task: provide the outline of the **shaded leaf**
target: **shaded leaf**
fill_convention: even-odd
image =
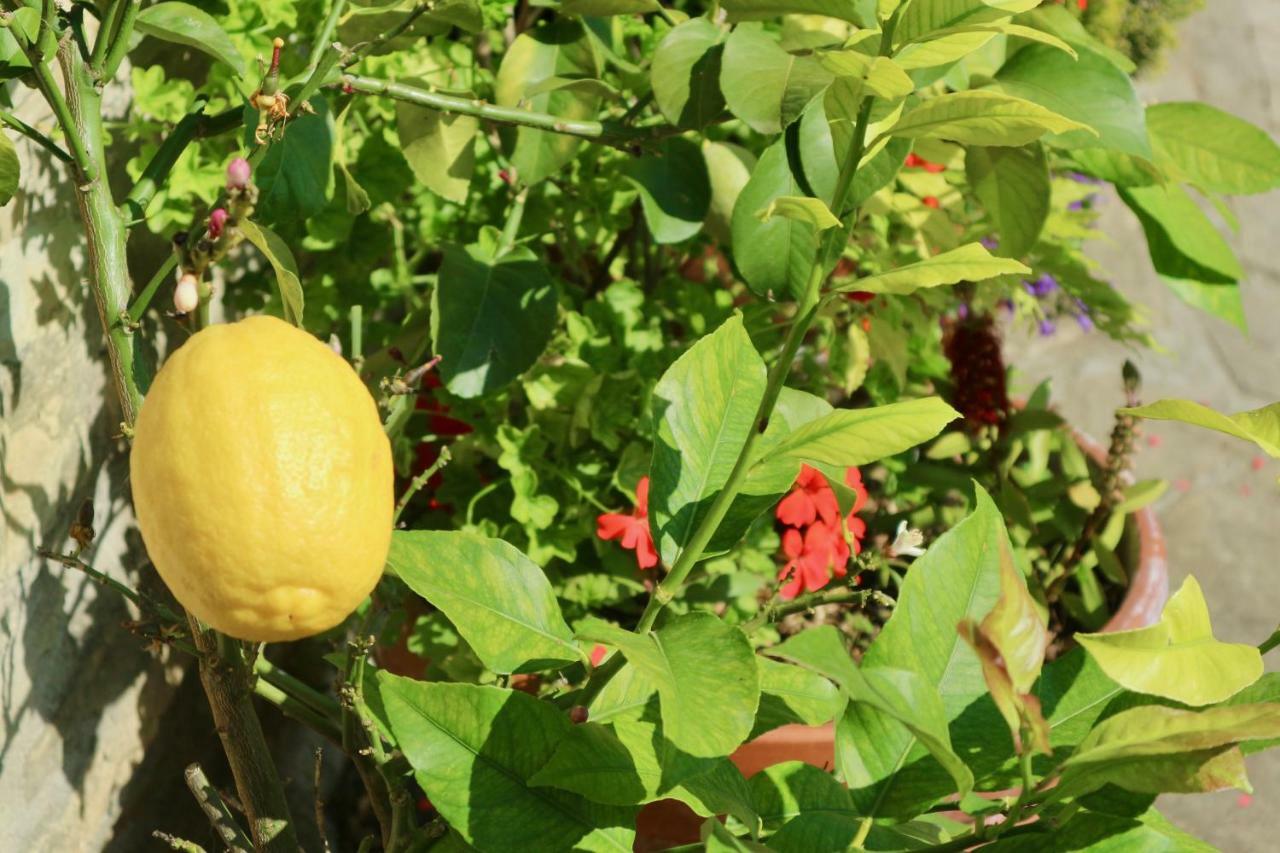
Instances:
[[[859,817],[847,789],[828,772],[800,761],[786,761],[763,769],[748,780],[752,801],[766,829],[776,828],[800,814],[818,811],[852,817]]]
[[[416,778],[434,807],[468,843],[480,849],[515,849],[553,853],[569,850],[630,852],[634,836],[634,809],[594,803],[573,793],[531,786],[529,781],[547,762],[572,726],[564,712],[519,691],[456,683],[418,682],[381,671],[377,674],[378,691],[398,746],[413,767]]]
[[[228,35],[211,15],[200,8],[181,2],[161,2],[142,9],[137,15],[135,26],[139,32],[173,43],[182,44],[203,52],[227,64],[239,76],[244,76],[246,69],[245,62]]]
[[[1048,144],[1071,148],[1098,145],[1129,154],[1150,159],[1152,155],[1146,127],[1145,111],[1130,77],[1105,58],[1082,46],[1076,58],[1047,45],[1032,45],[1017,52],[997,73],[995,85],[999,91],[1034,102],[1091,129],[1094,133],[1078,132],[1063,135],[1059,130],[1045,140]]]
[[[689,239],[700,231],[709,210],[711,191],[706,163],[697,142],[677,137],[665,141],[658,152],[626,161],[622,173],[639,191],[642,210],[654,241],[661,244],[677,243]]]
[[[435,352],[443,357],[439,370],[451,393],[467,398],[481,396],[504,386],[533,365],[551,337],[556,317],[556,294],[551,278],[532,252],[519,247],[500,257],[494,257],[494,247],[476,243],[466,247],[446,246],[434,294],[431,324]]]
[[[864,26],[875,25],[875,0],[726,0],[722,4],[731,21],[758,20],[772,19],[781,15],[803,13],[826,16]]]
[[[550,584],[541,569],[511,544],[464,531],[393,531],[387,567],[417,593],[445,614],[488,668],[497,673],[526,672],[580,660],[581,654],[563,617]]]
[[[778,133],[798,117],[804,108],[831,80],[831,75],[814,56],[792,54],[782,49],[777,40],[760,26],[748,24],[736,27],[727,39],[721,63],[720,87],[729,110],[757,132],[768,135]]]
[[[965,163],[967,177],[974,192],[985,208],[1000,237],[998,253],[1010,257],[1021,257],[1036,243],[1048,214],[1051,191],[1048,164],[1043,147],[1039,143],[1022,147],[975,147],[967,149]]]
[[[746,333],[740,316],[734,315],[712,333],[700,339],[666,371],[654,389],[653,412],[656,428],[649,500],[650,524],[662,561],[670,567],[688,543],[714,499],[726,483],[742,447],[755,424],[756,413],[765,391],[765,366]]]
[[[0,206],[7,204],[17,190],[20,172],[20,164],[15,147],[12,142],[4,132],[0,131]]]
[[[750,734],[760,694],[759,674],[750,644],[742,632],[707,613],[692,613],[672,618],[658,630],[641,636],[591,617],[580,626],[578,636],[587,642],[601,642],[618,649],[658,690],[664,732],[674,746],[696,757],[717,757],[730,754]]]
[[[704,128],[723,111],[725,104],[720,88],[720,76],[724,31],[703,16],[678,24],[660,42],[655,51],[651,68],[651,82],[655,100],[664,116],[677,127],[692,129]]]
[[[253,180],[259,191],[256,215],[271,224],[309,218],[324,209],[334,190],[333,156],[334,124],[325,99],[317,96],[309,100],[315,114],[302,114],[289,122],[283,138],[271,143],[260,163],[253,170]],[[246,105],[245,137],[247,146],[253,146],[252,138],[258,119],[256,111]]]
[[[732,144],[703,140],[702,153],[707,169],[711,194],[705,225],[709,235],[720,243],[727,245],[731,244],[731,222],[734,208],[739,195],[749,180],[756,163],[755,156],[742,147]]]
[[[749,179],[738,196],[731,220],[732,241],[735,264],[750,288],[759,295],[773,294],[777,298],[802,293],[814,263],[817,250],[817,237],[812,225],[782,217],[762,223],[756,214],[778,198],[805,194],[792,172],[788,159],[784,140],[779,139],[764,151]]]
[[[295,326],[301,326],[304,307],[304,299],[302,287],[299,279],[297,263],[289,247],[279,235],[265,226],[247,220],[240,222],[238,226],[248,241],[261,251],[273,268],[286,319]]]
[[[761,698],[751,738],[778,727],[796,723],[813,726],[830,723],[841,710],[842,704],[839,692],[829,679],[806,669],[765,658],[757,658],[761,679]]]
[[[475,163],[474,142],[480,128],[478,118],[458,114],[448,114],[402,101],[396,101],[397,132],[402,151],[416,178],[431,190],[446,199],[458,203],[465,202]]]

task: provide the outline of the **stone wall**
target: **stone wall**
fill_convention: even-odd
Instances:
[[[132,775],[180,673],[155,661],[120,624],[133,616],[118,594],[36,555],[37,548],[68,549],[68,527],[83,499],[93,498],[98,537],[85,559],[113,576],[136,584],[145,557],[129,510],[126,454],[116,435],[120,418],[106,378],[103,331],[83,275],[85,257],[69,170],[21,137],[15,139],[23,167],[19,194],[0,211],[0,671],[0,851],[100,851],[119,813],[119,792]],[[17,115],[46,131],[53,124],[37,94],[19,85]]]

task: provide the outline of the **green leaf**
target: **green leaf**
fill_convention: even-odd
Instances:
[[[1280,704],[1262,703],[1194,711],[1158,706],[1142,706],[1123,711],[1099,723],[1064,764],[1061,792],[1077,795],[1109,783],[1140,793],[1208,791],[1246,783],[1238,751],[1231,748],[1245,742],[1280,737]]]
[[[687,544],[726,482],[742,447],[755,425],[756,413],[765,391],[766,367],[746,334],[740,315],[734,315],[712,333],[700,339],[666,371],[653,392],[653,411],[656,430],[649,499],[650,525],[663,562],[670,567]]]
[[[1146,628],[1100,634],[1077,633],[1076,638],[1109,677],[1127,689],[1197,706],[1223,701],[1256,681],[1263,673],[1262,657],[1255,646],[1219,642],[1213,637],[1207,606],[1197,582],[1190,575],[1166,605],[1160,621]]]
[[[730,754],[750,734],[760,696],[759,674],[749,641],[741,631],[708,613],[692,613],[672,618],[658,630],[641,636],[591,617],[580,628],[578,634],[582,640],[604,643],[618,649],[631,664],[657,687],[664,734],[675,747],[695,757],[718,757]]]
[[[951,93],[928,99],[904,115],[886,132],[897,137],[947,139],[967,145],[1020,146],[1034,141],[1045,134],[1078,131],[1087,134],[1091,132],[1087,126],[1047,109],[1032,101],[990,90],[984,90]]]
[[[803,668],[782,663],[766,658],[757,658],[761,679],[761,697],[756,720],[750,737],[754,738],[765,732],[787,724],[821,725],[831,722],[841,710],[842,703],[839,692],[830,680]]]
[[[618,15],[645,14],[656,11],[660,8],[660,4],[655,0],[564,0],[559,7],[559,12],[587,17],[604,17]]]
[[[480,127],[478,118],[458,114],[449,114],[401,101],[396,101],[396,127],[401,149],[416,178],[429,189],[447,200],[460,204],[465,202],[475,164],[474,142]]]
[[[778,443],[765,445],[760,455],[771,460],[783,456],[803,461],[843,467],[860,466],[894,455],[935,437],[946,425],[961,416],[937,396],[860,409],[839,409],[810,421],[792,431]]]
[[[203,52],[229,65],[237,76],[245,76],[246,64],[230,38],[213,17],[201,9],[186,3],[178,2],[161,2],[143,9],[137,15],[135,26],[139,32],[173,43],[182,44]]]
[[[1126,55],[1102,42],[1088,31],[1077,17],[1060,4],[1044,4],[1024,12],[1019,16],[1019,21],[1060,37],[1077,48],[1084,47],[1102,56],[1127,75],[1136,72],[1136,66]]]
[[[446,246],[433,299],[431,322],[435,352],[442,356],[439,372],[452,393],[468,398],[481,396],[503,387],[533,365],[550,339],[556,316],[556,295],[552,279],[530,250],[519,247],[495,259],[492,247],[475,243],[466,247]]]
[[[1160,851],[1164,853],[1218,853],[1218,849],[1180,830],[1152,808],[1137,816],[1107,814],[1089,810],[1080,810],[1064,824],[1052,823],[1041,832],[1002,838],[985,848],[990,853],[1071,853],[1087,849],[1091,853],[1131,853],[1135,851]]]
[[[841,83],[854,83],[853,96],[860,98],[865,94],[891,101],[901,99],[912,93],[916,87],[910,77],[894,59],[881,56],[870,57],[855,50],[823,52],[820,61],[823,67]]]
[[[978,660],[954,630],[961,620],[981,618],[991,610],[1000,595],[1000,552],[1010,547],[999,510],[986,492],[977,487],[974,512],[938,539],[912,566],[905,579],[893,614],[864,657],[863,668],[881,666],[909,670],[942,697],[945,720],[952,723],[988,693]],[[874,709],[862,708],[860,725],[847,726],[862,753],[863,772],[874,781],[854,790],[855,801],[871,815],[915,815],[923,807],[957,790],[952,776],[919,746],[916,735]],[[957,728],[957,736],[990,738],[989,727],[983,726],[981,732]],[[967,757],[974,744],[958,742],[956,750]]]
[[[287,244],[279,235],[265,226],[246,220],[240,222],[238,226],[248,241],[261,251],[273,268],[286,319],[295,326],[301,326],[304,307],[304,296],[298,273],[297,263]]]
[[[900,50],[898,60],[904,67],[911,68],[931,67],[954,61],[983,46],[988,40],[996,35],[1002,35],[1034,41],[1064,52],[1073,58],[1077,58],[1077,52],[1071,45],[1054,35],[1036,28],[1000,21],[944,28],[929,34],[927,38],[914,43]]]
[[[1019,51],[997,72],[995,87],[1006,94],[1027,99],[1092,129],[1094,133],[1076,132],[1063,135],[1060,130],[1046,140],[1048,144],[1069,148],[1099,145],[1121,152],[1149,159],[1153,156],[1147,133],[1144,109],[1130,77],[1105,58],[1089,49],[1081,47],[1078,59],[1047,45],[1032,45]]]
[[[731,244],[731,224],[733,212],[739,195],[749,180],[756,163],[755,156],[742,147],[732,144],[703,140],[702,151],[708,174],[711,193],[705,227],[712,238],[725,245]]]
[[[828,772],[800,761],[788,761],[764,768],[748,780],[752,801],[766,829],[773,829],[804,813],[821,812],[856,818],[860,816],[854,806],[848,790]]]
[[[567,120],[595,119],[599,101],[598,94],[573,88],[562,88],[530,95],[528,91],[549,77],[573,77],[600,78],[600,61],[579,20],[566,17],[524,32],[514,40],[504,55],[494,83],[495,100],[500,105],[553,114]],[[580,139],[568,135],[522,127],[515,132],[516,140],[511,158],[519,180],[526,184],[536,183],[556,173],[573,159],[581,143]]]
[[[974,192],[985,208],[1000,238],[998,253],[1010,257],[1021,257],[1036,243],[1048,215],[1051,190],[1047,159],[1043,147],[1038,143],[1022,147],[975,147],[967,149],[965,162],[967,178]]]
[[[880,780],[879,766],[884,758],[866,738],[864,722],[869,717],[900,724],[894,728],[908,733],[928,750],[947,772],[962,795],[972,789],[973,775],[952,748],[942,701],[935,687],[910,670],[881,666],[855,667],[834,626],[825,626],[801,632],[766,653],[818,671],[837,682],[850,700],[836,727],[836,761],[842,775],[851,787],[864,788]]]
[[[1253,410],[1232,415],[1224,415],[1200,404],[1187,400],[1169,399],[1138,407],[1119,410],[1123,413],[1150,419],[1178,421],[1214,430],[1252,442],[1269,455],[1280,459],[1280,402]]]
[[[639,191],[640,200],[647,224],[655,242],[662,244],[679,243],[692,237],[700,231],[709,209],[711,192],[707,166],[698,143],[676,136],[664,142],[658,152],[625,161],[622,171],[625,176]]]
[[[818,232],[834,227],[839,227],[841,222],[820,199],[803,196],[785,196],[774,199],[766,208],[756,214],[762,222],[767,222],[776,217],[784,217],[808,224]]]
[[[1028,275],[1031,269],[1016,260],[994,257],[979,243],[969,243],[955,249],[880,274],[853,280],[837,288],[838,291],[859,291],[905,295],[922,288],[953,284],[963,281],[980,281],[1002,275]]]
[[[16,192],[18,186],[20,173],[20,164],[15,147],[12,142],[5,133],[0,132],[0,206],[6,205]]]
[[[831,76],[813,56],[791,54],[781,48],[775,38],[758,25],[748,24],[736,27],[727,39],[721,63],[720,87],[729,110],[757,132],[768,135],[778,133],[798,117],[808,102],[830,83]]]
[[[309,218],[319,212],[326,206],[334,191],[333,150],[335,136],[333,120],[325,98],[317,96],[309,100],[315,114],[303,114],[290,121],[283,139],[271,143],[261,162],[254,168],[253,179],[260,192],[256,209],[258,218],[275,224]],[[258,120],[256,111],[246,105],[245,138],[251,140]]]
[[[1162,172],[1154,165],[1145,159],[1105,148],[1097,147],[1071,149],[1070,155],[1082,172],[1097,178],[1122,186],[1146,186],[1163,181]]]
[[[875,22],[875,10],[876,0],[725,0],[721,4],[732,21],[766,20],[789,14],[812,14],[835,18],[863,26],[873,26]]]
[[[775,299],[802,293],[817,253],[817,235],[812,226],[794,219],[778,218],[762,223],[756,214],[777,198],[804,195],[804,191],[793,174],[788,161],[785,141],[780,139],[764,150],[749,179],[739,194],[731,220],[732,241],[735,265],[752,291],[760,295],[774,294]]]
[[[1204,190],[1229,194],[1245,194],[1265,192],[1280,186],[1280,146],[1263,130],[1237,117],[1204,103],[1194,102],[1173,102],[1153,105],[1146,110],[1146,118],[1157,165],[1175,175],[1178,179],[1192,183]]]
[[[511,544],[464,531],[394,531],[387,566],[413,590],[445,614],[488,668],[497,673],[527,672],[576,661],[582,658],[569,627],[565,624],[553,591],[542,570]]]
[[[1235,326],[1243,332],[1248,333],[1248,327],[1239,285],[1234,282],[1225,282],[1215,283],[1198,281],[1191,279],[1161,276],[1161,280],[1181,299],[1189,305],[1209,313]]]
[[[1009,16],[1035,7],[1041,0],[917,0],[904,8],[896,33],[899,44],[917,40],[926,35],[946,28],[1005,19]]]
[[[1229,246],[1208,218],[1185,190],[1174,185],[1119,188],[1121,197],[1139,217],[1145,233],[1155,269],[1163,275],[1207,281],[1237,281],[1243,277],[1243,271]]]
[[[641,804],[663,797],[679,785],[714,768],[714,759],[692,757],[674,747],[654,722],[620,721],[606,725],[590,722],[575,726],[559,744],[549,761],[530,779],[530,785],[555,787],[575,792],[595,802],[619,805]]]
[[[752,803],[746,780],[730,759],[720,758],[712,761],[712,769],[688,780],[670,792],[670,797],[686,804],[698,815],[708,817],[731,815],[755,831],[760,823]]]
[[[548,762],[572,726],[565,713],[522,692],[469,684],[418,682],[381,671],[377,675],[378,691],[398,746],[415,771],[415,777],[439,813],[470,844],[481,850],[523,850],[556,853],[567,850],[630,852],[634,837],[634,809],[594,803],[573,793],[531,786],[530,780]]]
[[[651,68],[651,83],[655,100],[664,116],[677,127],[688,129],[701,129],[718,117],[725,107],[724,97],[720,89],[720,71],[722,59],[724,31],[704,17],[690,19],[673,28],[661,41],[655,51]]]

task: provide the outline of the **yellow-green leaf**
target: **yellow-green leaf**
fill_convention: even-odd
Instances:
[[[1221,642],[1214,638],[1206,604],[1198,582],[1190,575],[1167,604],[1159,622],[1146,628],[1099,634],[1077,634],[1076,638],[1109,677],[1127,689],[1174,700],[1191,706],[1201,706],[1223,701],[1256,681],[1263,673],[1261,654],[1255,646]]]
[[[1007,274],[1027,275],[1031,270],[1021,263],[1012,259],[993,257],[980,243],[970,243],[939,255],[880,274],[848,281],[837,289],[841,291],[861,291],[901,295],[908,294],[922,288],[953,284],[963,281],[979,281]]]
[[[765,208],[756,214],[762,222],[767,222],[775,216],[779,216],[807,223],[820,231],[839,226],[841,222],[820,199],[801,196],[784,196],[775,199]]]
[[[1093,132],[1091,128],[1030,101],[985,90],[952,93],[929,99],[901,117],[887,132],[889,136],[946,139],[969,145],[1019,146],[1027,144],[1048,133],[1063,133],[1071,131]]]
[[[1134,408],[1122,409],[1122,413],[1150,419],[1178,421],[1214,430],[1253,442],[1271,457],[1280,458],[1280,403],[1276,403],[1253,410],[1230,415],[1225,415],[1200,404],[1187,400],[1169,399]]]
[[[266,256],[274,271],[284,310],[285,319],[297,326],[301,326],[304,307],[304,296],[298,273],[297,263],[290,249],[283,239],[273,231],[265,226],[246,220],[239,223],[239,228],[246,238]]]

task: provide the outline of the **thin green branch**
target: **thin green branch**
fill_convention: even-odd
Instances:
[[[184,773],[185,782],[209,821],[215,833],[226,847],[228,853],[253,853],[252,843],[236,821],[214,786],[210,783],[199,763],[193,763],[187,767]]]
[[[123,8],[113,32],[111,42],[104,62],[100,70],[99,79],[103,82],[113,79],[128,50],[134,27],[135,22],[141,7],[141,0],[125,0],[122,4]]]
[[[131,329],[141,320],[142,315],[146,311],[161,283],[166,280],[177,265],[178,259],[176,253],[170,253],[140,294],[120,318],[120,322]]]
[[[502,107],[482,100],[443,94],[432,89],[356,75],[347,74],[336,84],[366,94],[385,96],[452,114],[468,115],[503,124],[529,127],[602,142],[606,144],[625,147],[661,138],[679,131],[667,126],[636,128],[613,122],[565,119],[559,116],[512,107]]]
[[[356,64],[372,52],[399,36],[415,23],[418,18],[431,9],[433,4],[429,2],[421,2],[414,7],[398,24],[369,41],[357,46],[348,53],[342,64],[344,68],[350,67]]]
[[[424,487],[430,479],[451,461],[451,455],[447,447],[442,447],[439,456],[434,463],[415,477],[397,503],[393,517],[393,527],[397,524],[413,496]]]
[[[18,27],[10,27],[9,32],[29,61],[37,87],[49,105],[66,138],[72,158],[83,184],[88,184],[97,178],[99,171],[96,160],[92,157],[84,137],[77,132],[79,128],[67,97],[63,93],[46,62],[37,49]],[[68,94],[72,93],[74,83],[68,78]],[[60,58],[65,51],[59,49],[58,54]]]
[[[99,16],[99,25],[89,62],[89,67],[96,73],[102,66],[111,42],[111,35],[117,15],[122,12],[121,6],[130,0],[112,0],[111,4],[102,6]]]
[[[47,150],[58,159],[66,163],[74,163],[72,156],[65,150],[47,136],[10,113],[0,109],[0,122],[30,139]]]
[[[309,76],[318,66],[322,56],[330,44],[340,18],[346,7],[348,0],[332,0],[326,17],[317,31],[314,39],[309,57],[307,69]]]
[[[321,693],[277,666],[263,655],[258,655],[254,663],[254,673],[305,704],[317,713],[336,723],[341,711],[339,703],[331,697]]]
[[[243,124],[243,110],[237,106],[210,116],[203,111],[208,101],[202,96],[196,102],[191,111],[183,117],[165,139],[145,167],[142,174],[121,204],[121,211],[130,225],[142,221],[155,196],[186,149],[194,140],[212,137],[231,131]]]
[[[295,116],[303,109],[302,105],[308,101],[312,95],[328,82],[328,78],[338,65],[343,55],[344,49],[340,43],[334,42],[325,49],[316,60],[316,64],[310,67],[308,76],[302,87],[295,97],[293,112]]]
[[[54,0],[42,0],[41,16],[36,41],[36,47],[41,57],[46,59],[52,56],[57,49],[58,37],[56,23],[56,16],[57,10]]]

